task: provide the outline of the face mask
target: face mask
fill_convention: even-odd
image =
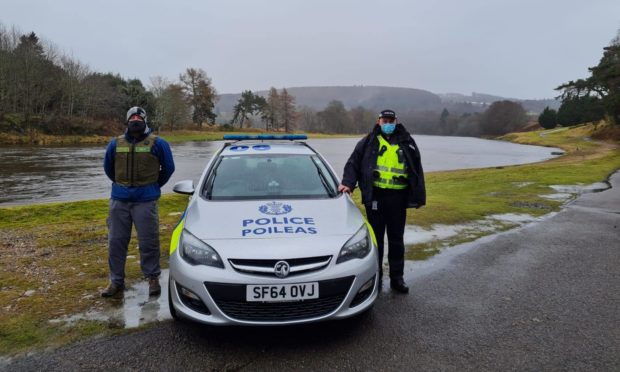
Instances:
[[[137,135],[139,134],[143,134],[146,127],[146,123],[144,121],[140,121],[136,120],[137,121],[130,121],[128,124],[128,132],[131,134]]]
[[[386,123],[381,125],[381,130],[384,134],[389,135],[393,133],[395,129],[396,125],[395,123]]]

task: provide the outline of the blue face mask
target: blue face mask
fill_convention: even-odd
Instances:
[[[395,123],[386,123],[381,125],[381,130],[384,134],[389,135],[390,135],[394,132],[396,125]]]

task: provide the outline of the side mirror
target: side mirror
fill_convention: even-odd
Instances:
[[[195,190],[193,181],[191,180],[184,180],[176,183],[173,188],[173,191],[177,193],[191,195],[193,194]]]

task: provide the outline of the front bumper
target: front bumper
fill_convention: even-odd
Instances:
[[[179,256],[178,250],[170,256],[170,293],[172,305],[179,316],[199,322],[215,325],[280,325],[295,324],[345,318],[362,312],[372,306],[377,297],[379,287],[377,282],[378,262],[375,247],[371,253],[363,259],[354,259],[337,265],[333,259],[326,268],[316,272],[284,278],[266,277],[236,272],[227,262],[225,269],[190,265]],[[319,299],[285,302],[246,302],[245,297],[247,284],[287,284],[319,281]],[[188,291],[200,300],[187,297]],[[362,287],[368,288],[360,293]]]

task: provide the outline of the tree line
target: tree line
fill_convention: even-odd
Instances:
[[[616,36],[604,50],[603,55],[596,66],[588,68],[590,76],[584,79],[572,80],[557,87],[556,90],[562,93],[557,97],[563,101],[558,111],[547,108],[540,114],[538,121],[541,126],[548,129],[554,128],[558,125],[569,126],[587,122],[595,122],[605,119],[612,124],[620,124],[620,28]]]
[[[217,117],[215,106],[218,96],[210,78],[201,68],[188,68],[173,81],[160,76],[152,77],[149,86],[145,86],[140,79],[126,79],[117,74],[92,71],[87,65],[61,51],[51,43],[42,41],[34,32],[22,33],[15,28],[9,29],[0,24],[0,132],[15,132],[26,134],[35,131],[52,134],[113,134],[121,130],[127,108],[136,105],[144,107],[149,114],[151,126],[156,129],[173,130],[190,127],[200,129],[205,125],[214,125]],[[270,131],[303,131],[325,133],[366,133],[371,129],[379,113],[361,106],[348,108],[339,100],[330,101],[322,110],[296,104],[296,99],[285,87],[279,90],[273,87],[263,96],[246,89],[234,106],[231,120],[219,118],[219,126],[209,128],[224,130],[258,127]],[[403,111],[398,113],[400,119],[412,132],[426,134],[480,136],[485,135],[497,135],[520,129],[529,119],[520,103],[499,101],[486,106],[483,112],[467,103],[453,104],[442,111]],[[593,104],[589,107],[604,107],[609,113],[618,108],[617,76],[610,73],[618,64],[618,36],[595,67],[591,78],[562,85],[564,101],[559,113],[580,110],[578,104]],[[590,113],[601,113],[591,108]]]
[[[92,71],[87,65],[59,50],[54,44],[42,41],[34,32],[22,33],[14,27],[10,29],[0,24],[0,132],[15,132],[24,134],[34,131],[53,134],[108,134],[116,132],[123,122],[126,110],[132,106],[143,106],[149,114],[152,126],[174,129],[190,121],[199,127],[204,123],[215,122],[214,106],[217,98],[217,93],[206,73],[202,69],[190,68],[179,75],[179,81],[172,82],[160,77],[151,78],[152,86],[147,89],[139,79],[126,79],[117,74]]]

